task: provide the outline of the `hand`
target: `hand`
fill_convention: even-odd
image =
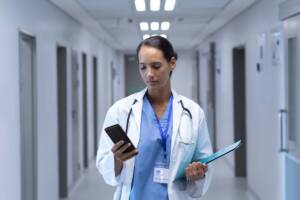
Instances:
[[[189,164],[185,171],[186,180],[189,181],[195,181],[200,179],[203,178],[208,169],[207,165],[199,162],[191,162],[193,163]]]
[[[138,154],[138,153],[137,149],[135,149],[129,152],[125,153],[124,152],[125,150],[131,146],[131,145],[132,144],[128,143],[124,145],[124,141],[121,141],[117,143],[112,147],[111,151],[113,152],[115,159],[119,160],[117,161],[121,161],[123,162],[133,157]]]
[[[115,176],[117,176],[120,174],[123,167],[123,162],[133,157],[138,154],[138,153],[137,149],[132,150],[131,152],[125,153],[124,152],[131,144],[129,143],[124,145],[124,141],[120,141],[113,146],[111,150],[112,151],[114,155],[115,165]]]

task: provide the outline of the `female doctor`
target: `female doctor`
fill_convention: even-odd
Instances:
[[[97,156],[96,166],[103,177],[106,183],[117,187],[114,196],[114,200],[168,200],[176,200],[199,199],[207,191],[211,177],[211,168],[206,165],[199,162],[191,162],[210,155],[212,151],[204,113],[198,104],[187,98],[176,93],[171,87],[171,75],[176,66],[177,56],[170,42],[165,38],[158,36],[154,36],[142,41],[137,48],[137,52],[139,69],[140,74],[147,87],[141,91],[118,101],[108,110],[104,123],[100,140]],[[133,144],[137,149],[127,153],[123,153],[130,145],[123,145],[123,140],[115,145],[104,131],[104,128],[115,124],[119,124],[127,134]],[[185,169],[183,179],[175,180],[176,174],[179,168],[182,163],[189,163]]]

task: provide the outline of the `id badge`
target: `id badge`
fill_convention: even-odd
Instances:
[[[159,164],[155,166],[154,171],[153,181],[156,183],[168,184],[166,183],[168,183],[169,175],[169,170],[168,166]]]

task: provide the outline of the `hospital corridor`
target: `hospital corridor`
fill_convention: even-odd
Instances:
[[[300,0],[0,0],[0,160],[0,200],[156,200],[160,199],[181,200],[300,200]],[[204,165],[204,158],[240,140],[242,145],[225,155]],[[117,137],[128,138],[131,142],[131,152],[125,154],[125,145],[121,147]],[[108,127],[115,124],[121,125],[120,135],[110,135]],[[183,164],[181,179],[177,177],[181,169]]]

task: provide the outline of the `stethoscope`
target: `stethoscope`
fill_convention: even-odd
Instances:
[[[126,133],[125,131],[126,135],[128,131],[129,121],[132,111],[132,107],[137,101],[137,99],[135,99],[131,106],[130,110],[127,117],[126,128]],[[192,115],[189,109],[185,107],[181,99],[180,102],[180,103],[183,110],[184,111],[189,115],[190,119],[192,119]]]

